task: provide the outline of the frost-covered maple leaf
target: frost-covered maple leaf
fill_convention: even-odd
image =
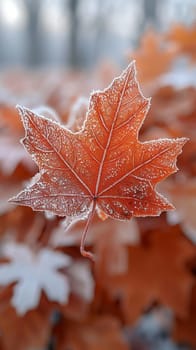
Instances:
[[[40,252],[35,253],[28,247],[23,244],[10,243],[3,245],[3,256],[12,260],[8,263],[1,264],[0,269],[0,285],[8,285],[16,281],[14,288],[14,294],[11,303],[21,315],[34,308],[38,305],[41,295],[41,291],[45,292],[49,300],[65,303],[68,299],[70,291],[70,282],[68,277],[64,274],[58,271],[59,269],[68,267],[71,263],[71,258],[67,255],[44,248],[39,251]]]
[[[23,205],[31,206],[35,210],[48,210],[58,215],[72,217],[88,216],[87,224],[83,233],[81,243],[81,253],[89,258],[93,258],[92,254],[84,249],[85,238],[90,224],[97,208],[112,218],[123,220],[127,220],[134,216],[157,216],[163,211],[169,210],[174,208],[166,199],[157,192],[155,188],[156,184],[177,170],[176,159],[186,141],[186,138],[174,139],[163,139],[145,142],[138,141],[138,133],[148,110],[150,101],[142,95],[135,75],[135,66],[132,62],[121,75],[113,81],[111,85],[103,91],[95,92],[91,95],[87,116],[81,131],[75,133],[53,121],[38,115],[28,109],[19,107],[19,109],[26,133],[23,143],[27,150],[38,165],[40,171],[37,181],[13,198],[12,202]]]

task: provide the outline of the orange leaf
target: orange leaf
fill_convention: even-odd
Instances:
[[[195,41],[196,35],[196,24],[193,24],[192,27],[187,27],[183,25],[179,24],[176,24],[167,35],[167,38],[176,44],[177,44],[181,53],[184,54],[190,55],[191,58],[193,62],[196,60],[196,39]]]
[[[174,45],[164,45],[161,35],[158,35],[151,31],[148,31],[142,39],[141,46],[138,50],[127,55],[135,59],[136,59],[139,73],[139,79],[144,83],[148,83],[158,77],[165,72],[169,70],[171,64],[177,53],[177,51]]]
[[[11,200],[15,203],[30,206],[35,210],[47,210],[62,216],[79,217],[88,215],[88,220],[81,240],[81,253],[85,256],[92,258],[92,254],[84,250],[84,242],[88,229],[97,207],[112,218],[126,220],[134,216],[157,216],[163,211],[174,209],[171,204],[155,190],[156,184],[177,170],[176,159],[187,139],[163,139],[140,143],[138,139],[138,133],[151,102],[142,95],[135,77],[135,66],[132,62],[127,68],[108,88],[101,92],[95,92],[91,95],[88,113],[84,125],[80,132],[74,133],[61,126],[56,122],[37,115],[28,109],[19,107],[19,109],[26,133],[23,143],[25,147],[39,166],[40,172],[32,184]]]
[[[148,234],[145,241],[141,244],[129,248],[129,266],[128,270],[125,274],[113,275],[108,275],[101,279],[106,281],[105,288],[112,299],[116,300],[117,297],[120,301],[120,305],[125,319],[128,323],[135,321],[145,309],[157,302],[172,309],[175,313],[181,317],[186,317],[189,303],[192,285],[194,280],[186,264],[192,260],[195,255],[195,249],[179,231],[170,231],[168,232],[153,232]],[[108,271],[103,270],[103,275]]]

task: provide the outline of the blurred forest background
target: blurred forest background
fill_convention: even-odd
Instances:
[[[122,52],[137,46],[142,35],[149,26],[153,26],[156,30],[161,31],[168,29],[171,24],[179,22],[189,25],[193,22],[196,17],[196,1],[194,0],[117,0],[57,0],[0,0],[0,66],[4,67],[20,65],[31,66],[35,66],[58,65],[79,67],[93,66],[102,59],[106,57],[121,63],[123,58]]]

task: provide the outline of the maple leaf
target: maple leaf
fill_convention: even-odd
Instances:
[[[35,210],[47,210],[62,216],[75,217],[88,215],[87,223],[83,233],[80,248],[82,255],[93,259],[93,255],[85,250],[84,245],[87,232],[97,207],[110,217],[122,220],[127,220],[134,216],[157,216],[163,211],[174,209],[171,204],[155,190],[156,184],[177,170],[176,159],[187,139],[164,139],[142,143],[138,141],[138,133],[148,110],[150,101],[141,94],[136,78],[134,61],[127,68],[108,88],[101,92],[94,92],[91,96],[86,120],[80,132],[74,133],[54,122],[38,115],[26,108],[18,107],[26,132],[23,142],[24,146],[38,165],[40,170],[39,180],[10,200],[17,204],[30,206]]]
[[[120,303],[126,321],[131,322],[135,321],[144,310],[155,302],[161,303],[161,304],[171,308],[178,315],[182,317],[187,317],[189,300],[194,279],[191,274],[186,265],[195,255],[195,250],[191,243],[187,241],[183,235],[178,231],[174,231],[156,232],[148,233],[147,239],[142,244],[135,246],[129,247],[129,266],[128,270],[125,274],[113,275],[109,275],[107,270],[102,270],[102,275],[97,276],[100,282],[106,281],[105,286],[110,296],[115,299],[117,297]],[[103,275],[107,273],[107,277]]]
[[[18,314],[24,315],[27,311],[36,307],[39,301],[41,294],[43,289],[50,300],[57,301],[62,303],[67,301],[70,291],[70,286],[68,278],[63,274],[58,271],[58,269],[69,266],[71,262],[70,257],[58,252],[55,252],[45,248],[41,250],[36,254],[31,251],[28,247],[23,244],[18,244],[10,243],[5,245],[3,255],[12,260],[8,263],[1,264],[0,269],[0,285],[5,286],[11,284],[9,283],[17,282],[14,288],[14,293],[11,304],[16,308]],[[54,288],[55,284],[59,288]]]

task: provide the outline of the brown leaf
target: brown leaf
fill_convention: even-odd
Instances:
[[[195,251],[192,245],[177,230],[163,233],[156,232],[149,234],[143,243],[137,246],[134,246],[129,249],[129,267],[128,272],[123,275],[108,276],[107,283],[105,287],[112,298],[117,298],[120,302],[121,307],[125,318],[127,322],[134,322],[146,308],[157,302],[172,309],[178,315],[183,316],[187,315],[190,294],[193,281],[191,274],[187,269],[186,264],[194,255]]]

